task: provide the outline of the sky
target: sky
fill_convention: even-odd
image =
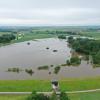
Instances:
[[[60,25],[64,26],[67,25],[100,25],[100,0],[0,0],[0,25],[40,25]]]

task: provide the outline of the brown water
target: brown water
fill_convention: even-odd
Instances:
[[[46,65],[55,65],[55,66],[60,64],[64,64],[65,63],[67,59],[69,59],[71,55],[70,52],[71,49],[67,46],[67,42],[64,40],[60,40],[56,38],[51,38],[47,39],[39,39],[36,41],[27,41],[30,42],[30,45],[27,45],[27,42],[18,43],[6,46],[1,47],[0,50],[0,79],[57,79],[68,78],[83,77],[100,76],[100,68],[93,68],[91,64],[87,64],[87,62],[86,61],[82,61],[81,65],[77,67],[73,66],[67,67],[69,66],[63,67],[61,67],[61,69],[59,73],[57,75],[53,73],[54,71],[54,67],[50,67],[49,70],[37,70],[38,65],[39,66]],[[13,67],[17,67],[23,70],[32,68],[30,69],[34,70],[34,74],[32,76],[27,73],[24,71],[18,72],[20,73],[12,72],[7,72],[8,68],[15,68]],[[53,50],[58,50],[57,52],[53,52]],[[51,49],[46,49],[48,47]],[[51,74],[48,73],[51,72]]]

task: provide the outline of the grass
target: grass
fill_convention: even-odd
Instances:
[[[61,90],[66,91],[75,91],[82,90],[95,89],[100,88],[100,84],[99,81],[100,83],[100,78],[88,78],[86,79],[74,79],[70,80],[60,81],[60,86]]]
[[[3,92],[7,91],[12,92],[19,92],[24,91],[22,92],[29,91],[34,91],[32,90],[39,91],[51,91],[52,89],[51,85],[51,81],[49,80],[0,80],[0,91]],[[64,91],[73,91],[82,90],[95,89],[100,88],[100,78],[88,78],[86,79],[67,79],[59,81],[60,87],[61,90]]]
[[[52,34],[48,34],[38,33],[39,34],[33,33],[26,33],[25,32],[24,37],[21,38],[17,40],[18,39],[14,40],[13,40],[9,43],[7,43],[3,44],[5,43],[0,43],[0,46],[4,46],[9,45],[15,43],[23,42],[26,41],[38,39],[49,38],[55,37],[56,36]],[[0,31],[0,35],[5,34],[8,32],[3,32],[2,34]]]
[[[28,95],[0,95],[0,100],[26,100],[27,96]]]
[[[29,91],[34,91],[32,90],[41,91],[50,91],[51,87],[50,81],[46,81],[36,80],[1,80],[0,83],[0,91],[11,91],[12,92],[17,91],[15,92],[20,91],[24,91],[22,92]]]
[[[92,92],[90,93],[83,93],[71,94],[69,95],[68,93],[68,95],[70,99],[71,100],[99,100],[100,98],[100,92]]]
[[[68,96],[70,99],[71,100],[99,100],[100,96],[100,92],[93,92],[89,93],[82,93],[72,94],[68,94]],[[25,99],[29,96],[27,95],[0,95],[0,100],[27,100]]]
[[[12,41],[12,43],[24,42],[25,41],[37,39],[47,38],[51,38],[55,36],[51,34],[38,34],[30,33],[28,34],[28,33],[23,35],[25,36],[20,39]]]
[[[80,33],[86,36],[91,37],[92,37],[96,39],[100,39],[100,32],[98,31],[99,32],[96,31],[94,32],[84,32]]]

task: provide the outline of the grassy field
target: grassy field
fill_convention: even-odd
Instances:
[[[72,94],[68,94],[68,96],[70,99],[71,100],[100,100],[100,92],[92,92],[90,93],[82,93]],[[0,100],[27,100],[25,99],[29,96],[27,95],[0,95]]]
[[[90,93],[82,93],[72,94],[68,95],[70,99],[71,100],[100,100],[100,92],[94,92]]]
[[[27,96],[28,95],[0,95],[0,100],[26,100]]]
[[[2,92],[4,91],[15,92],[13,91],[17,92],[24,91],[22,92],[29,91],[34,91],[32,90],[39,91],[50,91],[52,90],[51,86],[51,82],[48,80],[0,80],[0,91],[2,91]],[[73,91],[82,90],[95,89],[100,88],[100,78],[89,78],[87,79],[68,79],[59,81],[60,87],[61,90],[64,91]]]
[[[82,35],[95,38],[96,39],[100,39],[100,32],[81,32]]]
[[[5,43],[0,43],[0,46],[4,46],[9,45],[15,43],[23,42],[26,41],[38,39],[48,38],[57,37],[55,35],[49,34],[44,34],[38,33],[40,34],[29,33],[24,34],[24,37],[21,38],[17,40],[18,39],[14,40],[13,40],[9,43],[7,43],[3,44]],[[0,35],[5,34],[10,34],[5,32],[6,33],[3,32],[2,34],[0,31]]]
[[[56,37],[54,35],[50,34],[39,34],[29,33],[28,35],[28,33],[23,36],[25,37],[21,37],[23,38],[17,40],[13,40],[12,43],[22,42],[30,40],[39,39],[45,38],[49,38]]]

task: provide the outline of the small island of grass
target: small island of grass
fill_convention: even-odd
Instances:
[[[48,70],[49,68],[49,66],[47,65],[43,65],[45,66],[40,66],[39,65],[38,70]]]

